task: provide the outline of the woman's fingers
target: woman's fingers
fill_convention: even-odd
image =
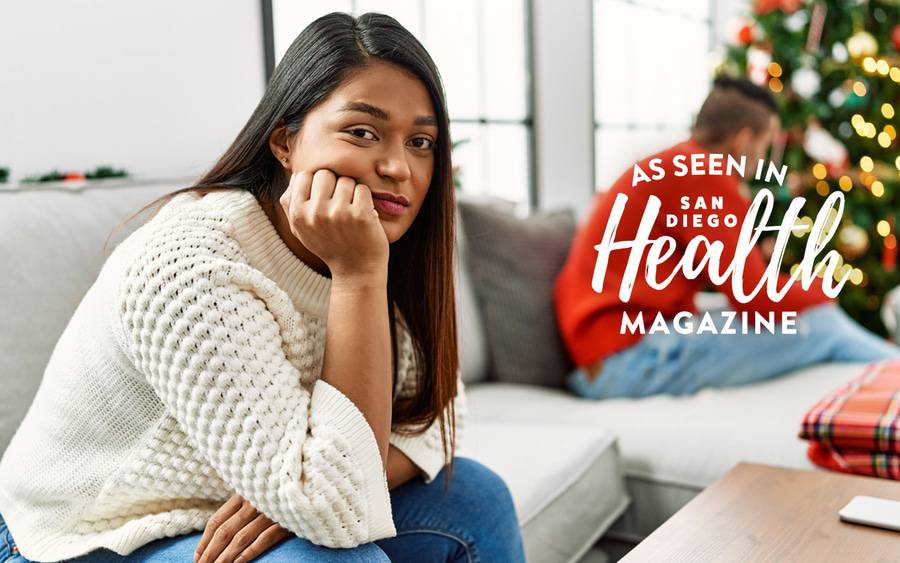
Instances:
[[[272,547],[285,539],[291,535],[291,533],[277,524],[273,523],[261,533],[251,545],[244,549],[244,551],[235,559],[235,563],[246,563],[259,556]]]
[[[298,217],[301,212],[302,207],[310,201],[314,176],[309,172],[305,171],[301,171],[294,176],[285,193],[289,194],[287,205],[285,209],[288,218]]]
[[[312,208],[320,212],[325,211],[334,191],[337,180],[336,176],[332,171],[325,169],[321,169],[316,171],[313,175],[309,202]]]
[[[337,180],[333,196],[332,197],[332,204],[338,207],[349,207],[352,200],[356,182],[353,178],[345,176],[341,176]]]
[[[295,187],[294,185],[294,192],[299,202],[309,201],[311,195],[312,173],[308,171],[299,171],[294,178]]]
[[[363,184],[357,184],[354,194],[352,204],[366,213],[370,213],[374,209],[374,202],[372,197],[370,188]]]
[[[228,545],[215,560],[215,563],[232,563],[251,545],[272,525],[272,521],[268,519],[265,515],[257,512],[257,516],[248,524],[236,532]]]
[[[203,534],[195,552],[194,559],[195,563],[197,563],[208,545],[217,529],[235,513],[240,509],[243,503],[243,498],[239,495],[235,494],[224,504],[218,509],[208,521]]]
[[[241,507],[226,520],[213,532],[212,537],[201,556],[198,563],[213,563],[227,548],[236,534],[256,518],[258,514],[256,510],[249,502],[243,501]]]
[[[367,274],[386,265],[389,254],[389,244],[385,229],[375,208],[371,192],[367,186],[358,184],[353,176],[339,177],[331,170],[321,169],[313,172],[300,173],[308,176],[292,179],[290,193],[281,197],[293,236],[325,263],[332,274],[350,275],[362,272]],[[305,194],[304,189],[309,184],[309,199],[304,201]]]

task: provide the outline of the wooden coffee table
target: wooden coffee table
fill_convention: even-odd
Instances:
[[[876,528],[846,523],[839,520],[838,511],[857,494],[900,500],[900,482],[821,471],[796,470],[749,463],[739,463],[718,481],[708,487],[627,554],[621,562],[659,561],[836,562],[900,562],[900,533]]]

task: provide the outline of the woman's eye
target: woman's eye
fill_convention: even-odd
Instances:
[[[372,140],[377,140],[376,136],[370,130],[362,128],[354,128],[347,131],[353,136],[361,139]]]
[[[415,148],[424,149],[432,149],[434,146],[434,141],[426,137],[418,137],[411,140],[410,142]]]

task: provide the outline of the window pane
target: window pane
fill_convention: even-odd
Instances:
[[[678,0],[676,3],[671,0],[635,0],[635,4],[652,7],[667,13],[680,15],[692,19],[704,19],[709,16],[710,0]]]
[[[487,161],[486,172],[486,183],[489,194],[520,203],[528,203],[528,175],[527,128],[521,125],[509,124],[491,124],[486,126]]]
[[[447,95],[448,110],[451,118],[477,118],[483,110],[479,101],[479,54],[481,47],[476,23],[478,15],[476,0],[458,0],[451,2],[428,2],[425,17],[425,35],[427,39],[426,46],[440,71]]]
[[[480,7],[484,15],[482,34],[484,41],[485,113],[491,118],[522,119],[526,118],[526,80],[524,0],[491,0],[480,3]]]
[[[465,123],[451,123],[451,135],[453,143],[457,144],[452,153],[452,160],[457,180],[463,190],[473,193],[482,194],[486,193],[483,151],[485,145],[482,125]]]
[[[709,31],[708,23],[665,13],[655,9],[625,3],[620,0],[598,0],[595,4],[595,119],[601,123],[625,123],[687,125],[704,97],[710,82],[708,69]],[[620,21],[640,21],[642,25],[627,29],[620,25]]]
[[[606,191],[620,175],[626,172],[630,173],[633,164],[638,160],[670,146],[688,137],[688,128],[674,128],[635,130],[610,128],[612,129],[598,129],[595,134],[595,190],[600,191]]]
[[[594,60],[595,120],[602,122],[606,121],[627,122],[634,120],[634,100],[631,90],[634,72],[636,51],[639,47],[635,38],[635,30],[620,24],[634,16],[634,7],[616,0],[600,0],[594,6]]]
[[[527,126],[515,124],[482,124],[452,123],[451,128],[454,142],[467,141],[453,150],[453,160],[462,189],[468,192],[494,196],[520,203],[528,203],[528,181],[529,180]]]

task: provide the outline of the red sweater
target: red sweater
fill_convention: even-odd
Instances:
[[[694,237],[703,235],[711,241],[720,240],[724,245],[721,260],[722,267],[730,263],[734,255],[742,223],[749,210],[750,201],[740,193],[738,176],[675,176],[672,158],[678,154],[707,153],[696,141],[688,140],[637,163],[649,175],[653,174],[647,163],[653,158],[661,158],[666,177],[632,187],[632,169],[618,178],[609,191],[595,195],[590,219],[576,232],[568,258],[555,283],[554,301],[562,337],[576,365],[585,366],[637,343],[643,337],[639,332],[620,334],[623,311],[633,319],[639,311],[643,313],[645,326],[650,326],[658,313],[670,319],[683,310],[697,314],[694,297],[709,282],[706,268],[697,279],[689,279],[679,272],[664,290],[656,290],[649,285],[644,277],[647,249],[643,255],[630,299],[627,303],[620,302],[618,294],[630,253],[629,248],[610,251],[602,293],[592,290],[592,280],[598,254],[593,246],[601,241],[617,195],[624,192],[628,197],[615,237],[616,241],[634,240],[649,196],[653,195],[661,199],[661,206],[649,239],[670,235],[676,242],[676,250],[657,270],[656,279],[665,279],[672,273],[682,256],[686,246]],[[798,283],[793,284],[780,302],[771,301],[764,288],[747,304],[735,300],[730,279],[718,289],[726,294],[734,310],[765,313],[799,312],[808,307],[830,300],[817,283],[807,291]],[[768,264],[756,247],[747,258],[743,276],[745,295],[759,283]],[[670,213],[678,216],[699,214],[704,216],[701,226],[666,227],[665,216]],[[729,212],[737,217],[737,227],[725,227],[721,221]],[[710,209],[713,196],[722,196],[723,209]],[[705,219],[709,214],[717,214],[720,220],[717,227],[711,227]],[[690,196],[691,210],[680,210],[682,196]],[[703,197],[709,209],[692,209],[698,197]],[[787,277],[782,274],[779,288]],[[701,250],[696,259],[703,257]]]

